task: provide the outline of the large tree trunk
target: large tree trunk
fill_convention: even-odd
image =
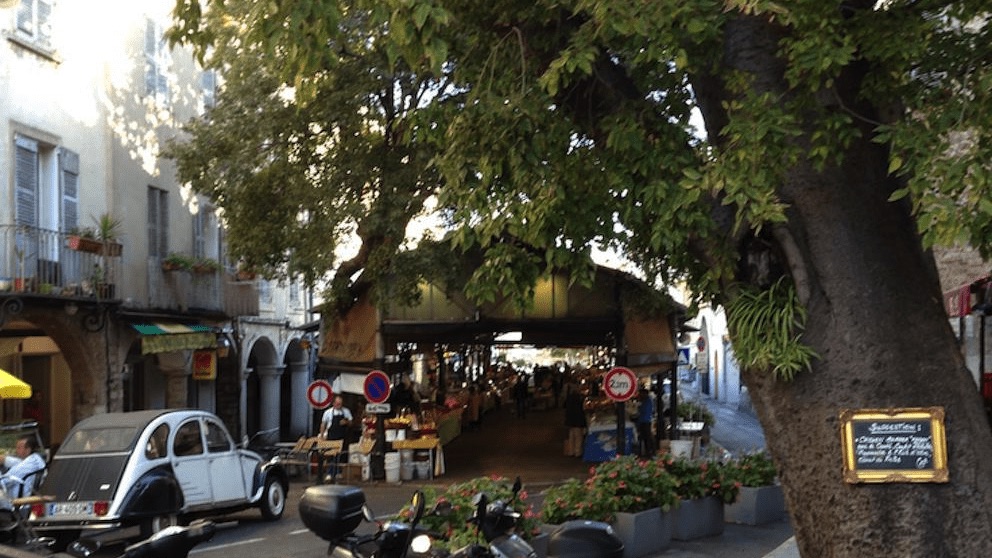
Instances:
[[[926,556],[992,556],[992,480],[992,436],[977,388],[965,366],[943,308],[932,257],[922,249],[907,204],[887,201],[896,184],[887,172],[888,157],[884,147],[871,143],[870,125],[864,125],[864,139],[850,146],[842,167],[819,172],[802,165],[789,171],[780,195],[790,206],[785,236],[798,249],[782,250],[794,275],[808,277],[808,320],[803,340],[819,354],[811,372],[801,372],[792,382],[776,381],[765,371],[746,370],[744,375],[781,476],[800,551],[804,557]],[[944,407],[950,483],[844,483],[839,413],[847,409],[921,407]],[[757,86],[787,92],[770,50],[768,26],[750,21],[740,27],[728,29],[727,59],[757,76]],[[837,88],[846,105],[870,117],[879,112],[871,106],[858,105],[852,87],[871,69],[852,67]]]

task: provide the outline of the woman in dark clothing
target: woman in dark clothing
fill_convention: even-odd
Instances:
[[[564,403],[565,413],[565,424],[568,428],[568,442],[566,446],[566,455],[579,457],[583,456],[583,445],[587,424],[583,404],[583,397],[576,382],[570,379],[565,387],[565,399]]]

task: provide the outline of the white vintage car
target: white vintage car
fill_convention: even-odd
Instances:
[[[52,500],[33,506],[30,520],[38,534],[50,536],[63,544],[84,534],[89,535],[119,527],[138,527],[142,538],[166,527],[195,517],[218,515],[257,506],[266,520],[277,520],[283,515],[289,483],[287,474],[278,463],[264,461],[257,453],[236,446],[222,421],[212,413],[200,410],[150,410],[133,412],[100,414],[83,420],[72,429],[53,457],[39,492]]]

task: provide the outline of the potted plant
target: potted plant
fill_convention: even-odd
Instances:
[[[122,254],[122,245],[117,241],[121,233],[122,223],[120,219],[114,217],[109,213],[105,212],[95,219],[96,227],[96,235],[102,246],[101,254],[106,256],[117,257]]]
[[[726,522],[756,525],[767,523],[781,519],[785,512],[784,497],[781,486],[777,482],[777,471],[769,455],[764,450],[746,454],[729,463],[730,473],[741,486],[738,498],[734,503],[726,506]]]
[[[92,228],[74,228],[70,233],[67,239],[67,244],[69,248],[73,250],[94,253],[100,252],[102,245],[96,238],[96,231]]]
[[[237,265],[235,275],[237,281],[253,281],[257,275],[253,268],[244,261],[240,260]]]
[[[162,261],[161,263],[163,271],[189,271],[193,268],[194,259],[187,255],[174,252],[170,252]]]
[[[677,479],[676,492],[680,500],[674,514],[673,539],[686,540],[721,534],[724,526],[724,504],[735,502],[739,491],[739,484],[731,472],[732,468],[717,461],[698,461],[682,458],[677,459],[666,455],[661,458],[662,467]]]
[[[194,260],[191,265],[191,268],[194,273],[203,274],[209,274],[216,273],[221,267],[219,262],[212,258],[201,257]]]
[[[68,247],[74,250],[83,251],[113,257],[119,257],[122,253],[122,246],[118,241],[121,231],[122,224],[121,220],[114,217],[109,213],[105,212],[98,217],[93,218],[95,226],[73,230],[68,237]]]
[[[672,537],[672,517],[670,510],[678,504],[677,479],[663,468],[658,460],[646,460],[631,456],[623,456],[601,463],[590,470],[590,476],[583,482],[574,479],[546,490],[542,516],[547,523],[558,523],[574,519],[584,519],[611,523],[620,539],[624,542],[625,556],[632,558],[654,554],[668,547]]]

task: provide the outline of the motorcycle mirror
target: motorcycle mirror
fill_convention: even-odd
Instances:
[[[453,507],[450,501],[444,500],[439,500],[435,505],[432,511],[432,515],[445,516],[450,515],[453,511]]]
[[[363,504],[362,509],[363,516],[366,521],[372,523],[376,521],[376,519],[371,509],[367,504]]]
[[[516,496],[522,488],[522,484],[521,477],[517,476],[514,483],[512,487],[512,492],[514,496]]]
[[[425,497],[422,491],[418,490],[414,493],[412,500],[413,516],[411,522],[413,525],[417,524],[423,516],[425,508]]]

